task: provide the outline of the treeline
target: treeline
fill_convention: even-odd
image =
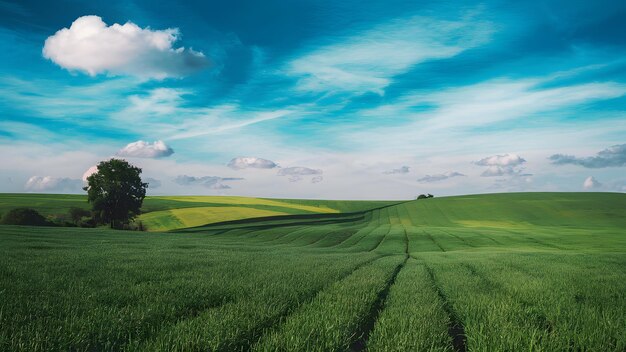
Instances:
[[[13,209],[0,217],[0,224],[7,225],[43,226],[78,227],[93,228],[99,225],[106,224],[98,220],[98,216],[89,210],[77,207],[71,207],[67,213],[55,214],[44,216],[32,208],[21,207]],[[141,221],[124,224],[120,229],[145,231],[146,229]]]

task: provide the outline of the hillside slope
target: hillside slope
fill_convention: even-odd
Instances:
[[[626,227],[626,195],[615,193],[511,193],[447,197],[411,201],[357,213],[350,217],[334,215],[309,215],[262,218],[241,222],[226,222],[181,230],[185,232],[205,232],[227,236],[239,236],[244,240],[311,246],[334,247],[341,249],[376,251],[386,254],[403,254],[406,241],[411,244],[410,251],[442,251],[488,247],[497,247],[511,249],[580,247],[609,249],[626,245],[626,236],[609,236],[603,239],[604,234],[624,234]]]

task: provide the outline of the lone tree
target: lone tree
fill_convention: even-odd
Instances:
[[[142,170],[130,164],[124,160],[113,158],[109,160],[100,162],[97,167],[97,171],[87,178],[88,186],[83,188],[88,194],[88,200],[91,204],[95,219],[99,223],[109,223],[111,228],[116,228],[123,224],[127,223],[135,217],[140,214],[140,209],[146,193],[147,183],[143,183],[140,177]]]

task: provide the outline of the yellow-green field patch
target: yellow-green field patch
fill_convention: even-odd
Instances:
[[[171,230],[204,225],[217,222],[236,220],[251,218],[282,215],[288,214],[283,212],[241,207],[196,207],[194,208],[183,208],[152,212],[141,215],[138,219],[146,226],[149,231],[167,231]]]
[[[165,196],[161,197],[151,197],[157,199],[169,200],[185,202],[194,202],[236,205],[252,206],[257,205],[289,208],[317,213],[339,213],[339,210],[324,206],[315,206],[286,202],[275,200],[256,198],[229,196]]]

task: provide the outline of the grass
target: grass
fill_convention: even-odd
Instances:
[[[272,211],[287,204],[328,207],[345,213],[305,213],[259,218],[248,213],[240,219],[184,229],[177,233],[144,233],[91,229],[0,226],[0,350],[46,351],[51,350],[220,351],[243,350],[316,350],[535,351],[626,351],[626,223],[626,195],[603,193],[523,193],[436,198],[396,204],[366,203],[375,210],[360,208],[366,204],[305,202],[271,200],[282,204],[251,200],[244,207],[231,198],[197,207],[210,199],[153,199],[152,212],[178,211],[178,201],[194,204],[180,210],[194,210],[200,219],[226,207],[226,212]]]

